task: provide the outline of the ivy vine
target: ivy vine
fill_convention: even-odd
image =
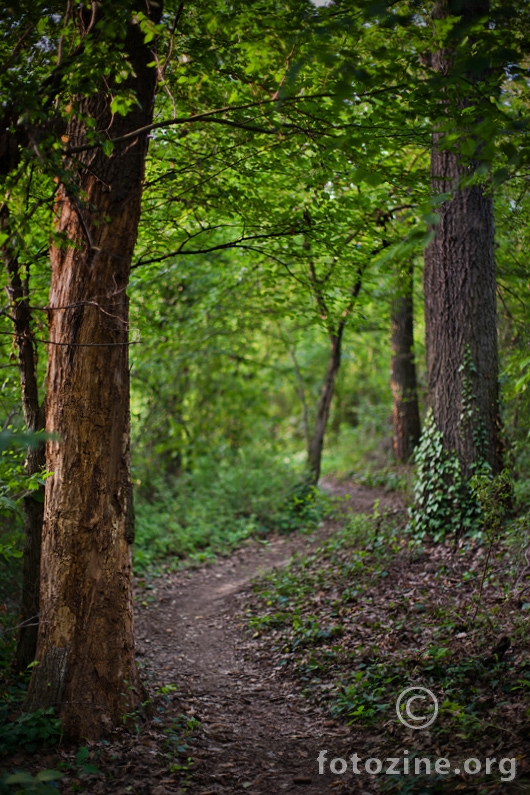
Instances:
[[[477,455],[477,463],[470,465],[478,474],[483,468],[483,461],[487,459],[488,439],[486,429],[480,414],[479,408],[476,404],[475,395],[473,389],[473,380],[477,373],[477,369],[468,343],[465,348],[463,358],[459,370],[462,374],[461,400],[462,404],[459,432],[462,438],[467,430],[471,431]]]
[[[483,525],[482,511],[476,496],[462,472],[460,462],[456,454],[445,449],[441,431],[437,428],[431,411],[429,411],[415,456],[415,462],[417,466],[417,477],[414,487],[414,503],[409,513],[409,522],[406,528],[418,538],[429,535],[436,541],[441,541],[448,535],[458,536],[462,534],[480,530]]]

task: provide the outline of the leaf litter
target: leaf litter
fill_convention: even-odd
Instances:
[[[59,770],[63,779],[49,782],[64,794],[205,795],[304,793],[448,792],[509,793],[530,792],[530,770],[528,765],[530,664],[528,636],[529,582],[523,547],[496,543],[484,575],[487,548],[481,539],[442,544],[412,543],[403,531],[405,515],[399,496],[349,483],[330,489],[342,496],[339,513],[310,535],[272,536],[267,542],[251,540],[229,557],[192,571],[168,572],[136,583],[137,654],[147,692],[144,714],[124,716],[126,726],[105,740],[75,749],[64,745],[32,757],[22,750],[2,763],[2,770]],[[405,750],[410,756],[463,758],[516,757],[517,779],[501,782],[498,775],[396,776],[330,772],[329,761],[335,758],[348,760],[354,752],[363,759],[403,756]],[[397,719],[394,700],[410,683],[431,687],[440,702],[440,714],[434,726],[420,732],[405,728]],[[329,752],[324,774],[319,774],[317,757],[324,748]],[[473,622],[479,583],[484,579],[481,601]]]

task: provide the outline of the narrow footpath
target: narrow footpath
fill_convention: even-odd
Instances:
[[[263,658],[256,660],[250,649],[250,640],[243,612],[253,578],[266,570],[285,565],[293,555],[307,553],[335,530],[333,523],[329,522],[312,535],[276,536],[266,543],[255,541],[212,566],[176,573],[154,581],[151,589],[141,591],[136,622],[138,658],[148,676],[152,691],[171,685],[177,686],[170,696],[168,710],[187,717],[190,732],[181,771],[161,776],[151,789],[152,795],[186,792],[190,795],[228,795],[234,793],[261,795],[283,792],[302,792],[312,795],[325,792],[366,793],[373,791],[350,773],[340,777],[319,773],[317,759],[320,750],[328,749],[330,758],[354,752],[355,739],[349,728],[337,723],[302,696],[299,686]],[[378,498],[382,507],[395,508],[397,497],[375,489],[349,486],[351,507],[358,512],[369,512]]]

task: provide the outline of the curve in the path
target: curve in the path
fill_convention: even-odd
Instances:
[[[314,795],[322,793],[369,793],[369,789],[350,773],[340,776],[319,773],[317,758],[320,751],[327,748],[330,757],[344,757],[353,752],[353,736],[348,728],[337,724],[300,694],[298,686],[273,667],[252,659],[244,623],[239,615],[252,578],[261,571],[286,564],[294,552],[307,552],[334,530],[333,523],[329,523],[312,536],[275,537],[265,545],[255,541],[212,566],[189,572],[181,572],[157,581],[153,602],[140,610],[137,620],[138,654],[147,660],[155,684],[177,683],[179,688],[178,709],[201,720],[201,726],[189,749],[193,762],[190,775],[189,795],[231,795],[235,793],[257,795],[296,791]],[[369,510],[366,505],[385,495],[374,490],[362,489],[361,510]]]

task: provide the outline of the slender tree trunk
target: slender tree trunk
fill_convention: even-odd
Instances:
[[[306,450],[309,450],[311,434],[310,431],[309,412],[302,373],[299,363],[294,342],[288,330],[284,330],[280,324],[281,337],[286,345],[292,360],[294,369],[298,392],[302,410],[302,423]]]
[[[348,303],[336,328],[329,330],[330,351],[327,368],[320,394],[312,433],[309,439],[307,455],[308,482],[312,485],[317,485],[320,475],[322,454],[325,435],[336,379],[340,368],[342,340],[347,321],[360,292],[362,284],[362,269],[358,268],[356,275],[356,279],[351,290]],[[314,296],[318,307],[323,317],[327,317],[329,313],[322,290],[322,284],[317,277],[313,262],[309,259],[309,274]]]
[[[7,274],[7,289],[17,348],[22,401],[26,427],[29,432],[41,431],[44,427],[44,408],[40,405],[35,351],[31,322],[32,318],[27,286],[21,279],[17,254],[6,242],[3,248],[3,256]],[[19,628],[14,664],[15,670],[22,671],[35,659],[37,640],[39,613],[40,563],[44,500],[44,488],[24,496],[24,516],[25,536]],[[43,444],[28,448],[25,466],[28,475],[35,475],[43,470],[45,465],[45,449]],[[0,211],[0,225],[7,230],[9,221],[7,206]]]
[[[317,406],[317,410],[312,433],[309,442],[307,455],[308,459],[309,479],[313,486],[317,484],[320,476],[321,462],[324,440],[336,379],[340,368],[341,354],[341,348],[344,325],[341,325],[337,334],[330,334],[330,349],[328,365]]]
[[[431,183],[433,195],[451,192],[453,197],[441,206],[435,237],[426,249],[424,279],[426,339],[429,397],[436,425],[443,434],[446,449],[456,451],[466,477],[470,474],[474,463],[483,459],[490,464],[495,474],[502,466],[497,380],[498,368],[493,206],[491,194],[480,185],[460,188],[462,178],[470,173],[470,167],[463,165],[458,153],[439,149],[440,134],[434,133],[431,163]],[[458,12],[466,23],[489,12],[488,0],[462,0]],[[451,68],[451,55],[445,51],[438,51],[433,58],[434,68],[447,74]],[[434,14],[439,18],[455,11],[450,0],[438,0]],[[463,96],[462,105],[469,104],[470,100]]]
[[[46,429],[59,438],[47,443],[47,468],[54,473],[47,481],[43,533],[41,577],[41,619],[35,668],[28,697],[28,708],[56,706],[69,737],[95,739],[119,722],[124,714],[139,705],[140,697],[134,654],[130,544],[133,538],[133,512],[129,462],[128,298],[126,294],[132,254],[137,234],[147,143],[145,133],[116,145],[110,157],[97,148],[81,153],[76,163],[67,164],[78,175],[78,192],[62,186],[58,195],[57,232],[69,245],[54,245],[51,250],[50,339],[47,379]],[[136,73],[128,81],[138,100],[125,117],[111,114],[107,90],[81,101],[81,113],[70,122],[67,133],[71,147],[87,143],[82,114],[97,121],[97,128],[115,139],[151,123],[156,74],[151,53],[137,24],[130,24],[124,46]]]
[[[401,462],[409,462],[420,435],[420,425],[414,352],[413,323],[413,263],[411,262],[406,272],[397,274],[396,294],[391,307],[391,384],[393,396],[393,452],[396,459]]]

